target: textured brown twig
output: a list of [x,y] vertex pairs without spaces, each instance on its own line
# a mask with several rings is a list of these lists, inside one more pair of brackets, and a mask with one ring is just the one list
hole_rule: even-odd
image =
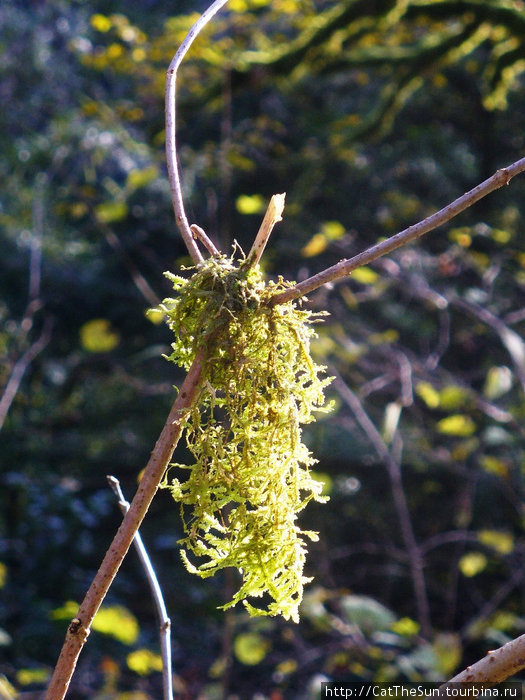
[[525,634],[515,639],[510,641],[498,649],[489,651],[487,655],[458,674],[448,682],[442,685],[440,689],[444,691],[450,684],[467,683],[473,683],[487,685],[492,685],[503,682],[525,668]]
[[189,371],[171,410],[146,467],[135,496],[78,611],[76,616],[69,625],[64,644],[45,697],[48,700],[62,700],[66,693],[80,653],[89,634],[92,622],[131,544],[157,490],[181,434],[185,417],[198,396],[202,373],[203,352],[199,351],[192,366]]
[[472,205],[495,190],[509,183],[513,177],[525,171],[525,157],[510,165],[497,171],[490,177],[442,209],[421,221],[387,239],[382,241],[350,259],[344,260],[307,279],[277,295],[272,300],[272,305],[286,302],[303,296],[323,285],[343,278],[359,267],[366,265],[402,246],[406,245],[432,230],[447,222]]

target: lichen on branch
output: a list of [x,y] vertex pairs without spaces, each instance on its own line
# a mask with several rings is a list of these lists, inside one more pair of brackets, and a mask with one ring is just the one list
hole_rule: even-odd
[[[185,535],[182,541],[182,557],[188,570],[204,578],[232,566],[239,569],[243,582],[225,609],[242,601],[251,615],[279,615],[296,621],[305,583],[311,580],[303,575],[307,539],[315,540],[318,533],[302,530],[297,523],[298,514],[310,500],[324,501],[321,483],[314,480],[308,469],[315,461],[302,441],[302,425],[314,421],[314,411],[329,409],[323,393],[330,380],[310,357],[310,341],[320,315],[299,307],[294,301],[272,307],[268,301],[291,285],[282,280],[266,283],[258,266],[248,269],[231,258],[219,257],[204,261],[190,279],[166,273],[178,295],[165,301],[160,306],[175,337],[169,360],[188,368],[198,349],[205,347],[204,381],[200,404],[194,407],[186,422],[186,440],[195,464],[172,466],[188,471],[188,479],[173,478],[165,483],[181,506]],[[248,599],[263,597],[262,607],[255,607]]]

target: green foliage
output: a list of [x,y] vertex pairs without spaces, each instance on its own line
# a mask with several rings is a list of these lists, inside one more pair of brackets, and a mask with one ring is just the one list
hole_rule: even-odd
[[[298,528],[297,515],[312,498],[322,502],[322,484],[313,479],[307,469],[314,461],[301,439],[301,425],[313,421],[313,411],[324,408],[323,390],[330,380],[318,376],[322,369],[310,357],[309,344],[316,316],[292,303],[271,307],[270,299],[287,285],[282,282],[265,284],[259,269],[246,270],[241,263],[237,268],[231,258],[208,259],[189,280],[167,273],[179,296],[161,304],[176,338],[170,360],[187,368],[200,348],[206,349],[203,391],[200,404],[193,408],[186,428],[188,445],[195,460],[187,480],[172,479],[170,489],[175,500],[191,508],[190,515],[184,515],[183,559],[188,570],[206,578],[227,567],[236,567],[242,573],[242,585],[224,609],[243,601],[251,615],[280,615],[297,621],[304,583],[310,580],[303,575],[306,550],[304,538],[316,539],[318,534]],[[265,610],[252,605],[247,599],[266,594],[272,599]],[[191,563],[189,554],[206,560],[197,566]]]

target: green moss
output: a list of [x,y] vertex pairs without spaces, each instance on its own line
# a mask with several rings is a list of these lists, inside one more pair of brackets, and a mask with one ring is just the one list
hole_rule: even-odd
[[[176,338],[169,359],[188,368],[200,346],[207,349],[200,405],[194,407],[186,423],[186,441],[195,461],[191,466],[173,465],[189,471],[187,480],[173,479],[169,486],[176,501],[180,502],[185,532],[182,554],[187,570],[205,578],[226,567],[237,567],[243,579],[239,589],[224,609],[242,601],[252,615],[278,615],[297,621],[303,586],[309,579],[303,575],[306,550],[305,538],[316,539],[318,534],[299,529],[297,515],[311,499],[322,501],[322,484],[312,479],[308,467],[315,462],[301,439],[301,425],[314,420],[313,410],[327,410],[323,390],[331,379],[318,377],[324,368],[314,365],[308,347],[314,332],[311,324],[320,316],[299,307],[293,302],[270,308],[268,300],[289,285],[282,281],[265,283],[258,267],[248,272],[229,258],[222,257],[204,262],[189,280],[167,273],[177,293],[176,299],[165,299],[161,307]],[[247,599],[264,597],[263,607],[254,607]]]

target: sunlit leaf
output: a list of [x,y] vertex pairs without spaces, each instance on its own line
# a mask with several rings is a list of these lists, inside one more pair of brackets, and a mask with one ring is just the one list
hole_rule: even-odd
[[497,399],[509,391],[512,387],[512,372],[507,366],[494,366],[489,369],[483,390],[484,395],[490,400]]
[[0,562],[0,589],[5,585],[7,578],[7,566],[2,562]]
[[443,677],[450,677],[461,661],[462,655],[462,648],[459,635],[451,633],[442,633],[435,636],[432,646]]
[[50,674],[50,668],[37,667],[35,668],[27,668],[19,669],[16,673],[16,680],[21,686],[25,686],[33,684],[40,684],[45,683],[49,680]]
[[126,189],[135,190],[146,186],[156,178],[158,174],[157,168],[154,165],[141,170],[137,169],[129,172],[126,179]]
[[100,14],[95,14],[90,17],[90,23],[93,28],[98,31],[102,33],[106,33],[111,29],[112,25],[110,18],[104,15]]
[[134,644],[138,638],[139,630],[138,622],[131,612],[124,607],[119,605],[113,605],[111,606],[102,606],[93,620],[92,629],[109,636],[113,637],[124,644],[129,645]]
[[440,433],[453,436],[464,437],[470,437],[476,430],[476,425],[470,416],[463,414],[454,414],[438,421],[437,428]]
[[296,672],[298,668],[298,663],[296,659],[286,659],[278,664],[275,669],[275,672],[280,675],[283,676],[289,675]]
[[316,233],[309,241],[301,250],[301,255],[304,257],[313,257],[320,254],[325,250],[328,244],[327,238],[321,233]]
[[374,284],[379,278],[378,273],[366,266],[362,266],[351,273],[352,278],[358,282],[365,285]]
[[434,409],[438,407],[440,399],[439,392],[428,382],[420,382],[416,385],[415,390],[416,394],[420,397],[429,408]]
[[397,634],[407,637],[413,636],[419,633],[420,627],[419,623],[412,619],[413,618],[404,617],[400,619],[395,621],[391,626],[391,630]]
[[251,632],[249,633],[243,633],[236,636],[234,642],[234,652],[235,656],[242,664],[251,666],[259,664],[266,656],[269,650],[269,642],[259,634]]
[[500,554],[502,555],[506,555],[513,551],[515,544],[514,538],[511,533],[507,532],[492,530],[483,530],[478,533],[478,540],[486,546],[490,547]]
[[472,242],[472,238],[470,233],[470,229],[466,227],[452,229],[449,233],[449,238],[456,243],[462,247],[466,248],[470,247]]
[[448,385],[439,391],[439,407],[445,411],[457,409],[461,406],[464,406],[469,397],[468,391],[461,387],[456,385]]
[[75,617],[78,611],[78,604],[74,601],[68,600],[60,607],[55,609],[50,612],[50,618],[54,620],[70,620]]
[[102,223],[110,223],[123,220],[128,215],[128,208],[126,202],[109,201],[111,202],[105,202],[95,207],[95,214],[98,220]]
[[506,477],[509,472],[509,467],[508,463],[504,460],[500,458],[496,457],[492,455],[482,455],[479,461],[481,466],[485,472],[501,477]]
[[461,572],[464,576],[469,578],[475,576],[481,572],[486,568],[488,561],[486,556],[480,552],[471,552],[462,556],[458,565]]
[[321,232],[329,241],[333,241],[341,239],[345,233],[345,228],[340,222],[336,221],[327,221],[322,224],[321,228]]
[[247,215],[252,215],[262,213],[265,211],[265,200],[260,194],[255,194],[253,195],[240,195],[236,201],[236,208],[239,213]]
[[134,651],[127,655],[126,659],[127,667],[139,675],[144,676],[151,674],[153,672],[157,672],[162,671],[163,664],[161,656],[146,648],[142,648]]
[[111,323],[106,319],[94,319],[83,324],[80,330],[80,339],[82,347],[89,352],[96,353],[110,352],[119,344],[120,340],[119,334],[111,329]]

